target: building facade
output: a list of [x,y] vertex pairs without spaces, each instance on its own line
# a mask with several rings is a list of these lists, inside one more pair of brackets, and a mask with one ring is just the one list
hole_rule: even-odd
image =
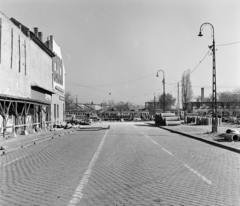
[[[27,135],[27,129],[31,127],[35,129],[44,127],[49,122],[56,121],[53,117],[54,104],[59,105],[59,116],[58,121],[63,121],[63,113],[64,103],[63,98],[56,100],[57,96],[59,97],[59,92],[55,90],[56,86],[59,86],[62,95],[64,98],[65,77],[65,70],[61,70],[62,76],[61,81],[57,80],[59,85],[56,85],[53,76],[55,75],[53,72],[55,64],[63,65],[62,61],[59,61],[61,55],[47,46],[46,42],[43,42],[42,36],[42,32],[38,32],[36,27],[33,32],[28,28],[13,18],[9,19],[0,11],[0,130],[4,135],[6,131],[17,128],[26,133]],[[15,127],[10,128],[11,125],[15,125]]]
[[52,86],[54,93],[52,96],[52,105],[51,107],[52,113],[51,117],[55,124],[59,124],[65,120],[65,76],[66,74],[63,60],[60,46],[56,43],[53,37],[54,36],[50,36],[46,42],[46,44],[49,49],[54,52],[55,56],[54,58],[53,56],[52,67]]

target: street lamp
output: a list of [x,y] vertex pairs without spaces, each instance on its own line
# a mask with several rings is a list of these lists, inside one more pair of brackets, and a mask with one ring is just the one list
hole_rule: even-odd
[[208,25],[210,25],[212,27],[213,33],[213,45],[209,46],[209,49],[212,49],[213,55],[213,74],[212,91],[212,114],[215,118],[215,122],[213,116],[212,118],[212,133],[216,133],[217,131],[218,126],[217,107],[217,96],[216,79],[216,69],[215,52],[215,43],[214,32],[214,28],[212,24],[208,23],[203,23],[200,28],[200,31],[198,36],[203,36],[202,34],[202,30],[203,26]]
[[158,77],[158,75],[159,71],[162,71],[163,73],[163,82],[162,80],[163,86],[163,112],[165,112],[165,75],[164,71],[162,70],[158,70],[156,77]]

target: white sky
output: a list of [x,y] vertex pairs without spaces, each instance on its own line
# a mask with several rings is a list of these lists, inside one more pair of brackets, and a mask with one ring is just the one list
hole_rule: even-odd
[[33,27],[38,27],[43,33],[44,40],[48,35],[53,35],[57,43],[61,48],[66,71],[66,90],[71,92],[73,96],[78,96],[78,102],[89,102],[100,103],[104,100],[129,101],[135,104],[140,104],[153,99],[154,93],[158,95],[163,92],[162,79],[162,72],[157,79],[156,74],[159,69],[164,70],[166,81],[166,93],[170,93],[177,98],[177,82],[181,80],[182,73],[188,69],[192,70],[196,68],[191,75],[194,95],[198,96],[201,92],[201,87],[205,87],[205,97],[212,93],[212,55],[207,55],[205,59],[200,63],[208,51],[208,45],[212,45],[212,29],[208,26],[204,27],[201,38],[197,36],[201,25],[207,21],[214,26],[216,45],[238,42],[239,43],[216,47],[217,92],[230,91],[240,87],[240,0],[124,0],[0,0],[0,10],[9,18],[13,17],[33,31]]

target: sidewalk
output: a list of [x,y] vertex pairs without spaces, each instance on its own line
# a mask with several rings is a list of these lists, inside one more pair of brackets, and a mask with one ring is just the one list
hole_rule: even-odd
[[7,139],[6,139],[1,136],[0,137],[0,155],[4,155],[5,154],[19,149],[28,147],[32,145],[46,141],[66,134],[74,132],[76,130],[73,128],[69,129],[55,129],[51,131],[49,130],[42,131],[37,133],[31,133],[27,135],[19,135],[16,137],[11,137]]
[[226,132],[227,129],[235,129],[239,131],[240,131],[240,127],[236,125],[236,126],[232,125],[226,126],[228,125],[220,126],[218,128],[218,132],[216,133],[212,133],[212,127],[210,126],[191,124],[181,124],[183,125],[175,126],[160,126],[160,128],[173,132],[204,142],[218,147],[232,151],[238,153],[240,153],[240,141],[235,142],[233,141],[231,142],[227,140],[220,136],[221,134]]
[[71,128],[67,129],[60,128],[56,128],[53,130],[47,130],[36,133],[31,133],[27,135],[19,135],[16,137],[10,137],[13,135],[7,135],[11,138],[3,138],[3,136],[0,136],[0,156],[5,154],[19,149],[28,147],[54,138],[71,133],[75,131],[97,131],[105,129],[110,129],[110,128],[109,124],[108,126],[100,124],[95,124],[91,125],[75,125]]

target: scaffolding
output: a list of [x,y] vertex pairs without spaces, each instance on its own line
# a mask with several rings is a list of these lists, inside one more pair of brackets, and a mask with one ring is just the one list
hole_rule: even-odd
[[[16,134],[23,133],[27,136],[29,128],[30,130],[31,128],[34,132],[50,126],[51,122],[51,104],[37,100],[30,99],[18,97],[17,98],[12,96],[6,95],[1,94],[0,99],[0,114],[2,118],[2,122],[0,130],[4,139],[7,131],[5,130],[10,129],[14,136],[16,136]],[[12,119],[12,125],[10,126],[7,125],[9,119]]]

